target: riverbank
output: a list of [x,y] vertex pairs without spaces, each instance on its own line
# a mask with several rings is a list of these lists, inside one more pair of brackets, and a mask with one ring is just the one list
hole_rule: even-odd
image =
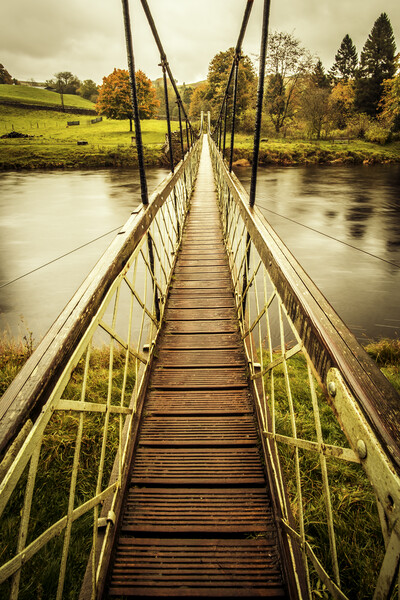
[[[262,141],[260,145],[259,164],[264,165],[289,166],[306,165],[349,165],[362,164],[367,166],[377,164],[391,164],[400,163],[400,142],[396,141],[383,146],[361,140],[326,140],[312,141],[288,140],[284,139],[280,140],[271,139]],[[253,141],[251,137],[238,134],[236,137],[233,161],[240,161],[243,166],[249,166],[252,160],[253,146]]]
[[[31,108],[0,105],[0,171],[50,169],[136,168],[138,164],[134,135],[129,129],[129,121],[118,121],[104,118],[101,122],[88,116]],[[259,161],[261,165],[291,166],[304,165],[349,165],[362,164],[366,165],[400,163],[400,142],[393,142],[383,146],[359,140],[324,140],[316,141],[281,139],[263,139],[260,146]],[[163,150],[167,128],[166,121],[153,119],[141,121],[145,163],[148,166],[167,166],[168,159]],[[250,135],[236,134],[233,160],[247,166],[252,163],[253,139]],[[16,132],[25,136],[18,138],[3,137]],[[178,130],[180,123],[172,122],[172,131]],[[229,148],[229,136],[225,147]]]

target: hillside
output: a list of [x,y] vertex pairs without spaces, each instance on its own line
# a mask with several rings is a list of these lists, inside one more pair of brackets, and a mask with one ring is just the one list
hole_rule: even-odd
[[[19,85],[0,84],[0,102],[9,102],[35,105],[56,106],[61,106],[60,94],[55,92],[43,89]],[[94,104],[88,100],[76,95],[68,94],[64,94],[64,105],[68,107],[90,109],[94,110]]]

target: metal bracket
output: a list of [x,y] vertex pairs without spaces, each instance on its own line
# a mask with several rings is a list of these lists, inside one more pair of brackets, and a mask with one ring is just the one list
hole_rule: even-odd
[[98,519],[97,524],[98,529],[105,528],[110,522],[114,526],[115,526],[116,520],[116,515],[114,511],[110,510],[107,516],[108,517],[103,517]]

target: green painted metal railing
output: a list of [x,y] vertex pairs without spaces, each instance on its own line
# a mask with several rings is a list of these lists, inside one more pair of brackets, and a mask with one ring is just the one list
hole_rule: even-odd
[[390,598],[396,585],[400,551],[400,443],[400,398],[281,241],[257,208],[250,208],[248,195],[223,159],[210,135],[209,140],[227,252],[229,258],[242,336],[246,351],[257,407],[263,448],[275,499],[275,509],[284,540],[296,566],[297,594],[303,598]]
[[186,155],[184,159],[154,192],[147,207],[140,207],[134,212],[0,401],[0,446],[2,454],[0,496],[0,597],[10,599],[41,597],[55,598],[78,597],[89,555],[85,581],[93,596],[104,579],[102,556],[110,551],[114,529],[112,525],[119,508],[129,468],[135,429],[138,423],[149,370],[164,309],[164,304],[198,167],[202,142],[200,138]]

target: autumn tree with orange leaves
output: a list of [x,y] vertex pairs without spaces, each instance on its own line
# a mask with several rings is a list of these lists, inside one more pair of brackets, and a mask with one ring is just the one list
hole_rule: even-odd
[[[130,123],[130,131],[132,131],[132,108],[129,75],[128,71],[123,69],[115,69],[111,74],[103,78],[103,82],[99,90],[99,96],[96,105],[96,111],[100,114],[117,120],[129,119]],[[155,117],[159,107],[159,102],[156,97],[156,91],[150,80],[143,71],[137,70],[136,75],[137,94],[139,109],[139,117],[142,119],[149,119]]]

